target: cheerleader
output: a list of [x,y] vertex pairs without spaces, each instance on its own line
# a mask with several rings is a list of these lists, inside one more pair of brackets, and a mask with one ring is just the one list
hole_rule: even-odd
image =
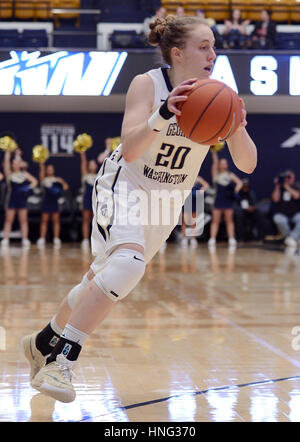
[[90,228],[93,215],[92,206],[92,197],[93,187],[97,172],[98,168],[96,160],[91,160],[87,161],[85,152],[81,152],[81,174],[83,193],[83,199],[82,222],[82,238],[83,236],[82,245],[82,249],[89,249],[90,240],[89,242],[90,235]]
[[9,239],[16,213],[18,216],[22,238],[22,246],[27,248],[30,247],[30,242],[28,238],[29,227],[28,226],[28,221],[27,198],[33,189],[37,186],[38,182],[36,178],[29,174],[26,170],[25,164],[21,157],[21,150],[17,148],[14,159],[11,162],[11,152],[8,150],[5,151],[4,160],[4,173],[8,188],[7,201],[3,234],[3,239],[1,243],[2,247],[9,247]]
[[216,240],[222,215],[224,216],[228,238],[228,245],[231,247],[235,247],[237,243],[235,237],[235,229],[233,215],[234,215],[233,204],[235,197],[242,188],[242,181],[234,174],[228,170],[228,163],[225,158],[219,159],[216,151],[212,150],[212,177],[216,192],[214,207],[212,211],[212,220],[210,228],[210,238],[208,242],[208,247],[215,247],[216,243]]
[[37,242],[37,247],[42,248],[45,246],[49,220],[52,218],[53,236],[53,241],[55,248],[60,248],[61,244],[60,235],[60,216],[58,202],[59,197],[62,195],[63,191],[69,188],[68,184],[61,178],[55,176],[55,167],[51,164],[45,165],[44,163],[40,163],[40,172],[39,176],[43,191],[43,196],[41,212],[40,237]]

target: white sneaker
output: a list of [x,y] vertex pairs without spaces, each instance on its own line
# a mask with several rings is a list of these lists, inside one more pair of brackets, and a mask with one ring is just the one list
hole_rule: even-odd
[[235,238],[229,238],[228,242],[228,246],[231,247],[235,247],[237,246],[237,242]]
[[290,237],[286,237],[288,238],[285,238],[284,242],[286,246],[293,248],[297,248],[298,243],[297,242],[294,238]]
[[210,238],[208,242],[208,246],[209,248],[213,248],[216,247],[216,239],[214,238]]
[[9,247],[9,239],[2,239],[1,243],[1,247],[5,248]]
[[161,246],[159,250],[159,253],[162,254],[165,252],[167,245],[167,244],[165,241]]
[[188,246],[188,238],[184,237],[183,239],[182,237],[181,243],[181,247],[183,248],[187,248]]
[[198,247],[198,243],[196,239],[197,238],[191,238],[190,243],[191,248],[194,249]]
[[61,247],[61,240],[58,238],[54,238],[53,241],[54,246],[57,250],[58,249]]
[[45,238],[39,238],[37,242],[37,247],[40,248],[44,248],[46,244]]
[[30,365],[31,370],[30,373],[30,380],[32,381],[35,376],[39,371],[45,364],[46,359],[42,354],[36,347],[36,343],[35,345],[37,333],[34,334],[25,336],[22,340],[22,343],[25,356],[27,359]]
[[25,239],[22,239],[22,247],[26,249],[30,248],[31,244],[30,240],[26,239],[28,238],[23,238]]
[[81,248],[84,250],[89,250],[90,246],[90,242],[89,239],[83,239],[81,243]]
[[73,362],[69,361],[61,354],[57,356],[56,361],[50,363],[46,365],[37,373],[32,382],[31,386],[44,394],[62,402],[68,403],[74,401],[76,393],[71,382],[73,373],[72,372]]

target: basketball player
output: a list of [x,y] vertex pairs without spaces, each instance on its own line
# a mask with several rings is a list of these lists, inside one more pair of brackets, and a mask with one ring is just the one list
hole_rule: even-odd
[[83,199],[82,222],[82,235],[83,239],[81,245],[84,250],[88,249],[90,244],[90,226],[93,214],[92,209],[92,196],[93,186],[95,181],[98,168],[97,162],[95,160],[91,160],[87,161],[85,152],[81,152],[81,176],[83,191]]
[[29,229],[28,225],[28,221],[27,198],[32,189],[36,187],[38,183],[37,179],[27,172],[25,167],[26,163],[22,159],[20,149],[17,149],[14,157],[11,162],[11,153],[9,150],[5,151],[3,167],[5,177],[8,187],[8,197],[3,233],[3,239],[1,242],[2,247],[9,247],[9,237],[16,214],[18,215],[18,217],[22,238],[22,246],[26,248],[30,247],[30,242],[28,238]]
[[236,247],[237,243],[235,238],[234,211],[233,209],[234,195],[238,195],[243,185],[242,181],[233,173],[228,170],[228,161],[224,158],[219,160],[217,152],[212,150],[212,178],[216,191],[216,197],[214,203],[214,207],[212,211],[212,220],[210,228],[210,238],[208,242],[208,247],[212,248],[216,246],[216,239],[218,232],[221,219],[224,216],[228,238],[228,243],[229,247]]
[[[169,16],[165,19],[156,19],[150,26],[149,42],[159,46],[165,61],[170,67],[154,69],[133,79],[127,94],[120,146],[104,162],[96,178],[93,193],[93,211],[92,252],[96,257],[89,271],[62,302],[57,314],[41,332],[25,337],[23,341],[24,349],[31,366],[32,386],[41,392],[63,402],[72,402],[76,395],[72,382],[72,369],[87,338],[104,319],[118,301],[123,299],[133,290],[144,275],[146,265],[156,253],[176,225],[182,209],[183,201],[179,204],[175,200],[172,204],[174,216],[172,221],[163,223],[129,222],[117,222],[117,214],[121,212],[121,221],[130,218],[132,208],[136,209],[137,203],[133,198],[126,198],[125,187],[129,196],[142,189],[148,198],[146,202],[152,202],[153,190],[164,190],[167,194],[175,189],[182,195],[192,188],[209,147],[200,145],[186,138],[177,126],[176,115],[180,115],[177,104],[187,99],[182,93],[190,90],[197,78],[204,79],[210,76],[215,58],[213,33],[207,24],[195,17],[177,17]],[[246,173],[251,173],[256,166],[256,148],[246,130],[245,110],[239,129],[227,142],[235,164]],[[113,197],[114,210],[112,215],[109,206],[109,197]],[[140,203],[140,211],[147,213]]]
[[52,219],[53,235],[53,243],[55,248],[61,248],[60,231],[60,215],[59,211],[58,200],[62,195],[63,190],[67,190],[69,187],[65,180],[60,177],[55,176],[55,167],[51,164],[40,163],[40,171],[39,176],[43,191],[43,197],[41,213],[40,236],[37,242],[37,246],[41,248],[45,247],[48,225],[50,218]]

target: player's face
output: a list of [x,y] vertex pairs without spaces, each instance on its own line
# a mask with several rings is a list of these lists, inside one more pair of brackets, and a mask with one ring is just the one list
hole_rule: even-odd
[[208,78],[211,74],[216,56],[214,49],[215,41],[214,35],[209,26],[203,25],[201,24],[194,28],[190,33],[190,35],[186,42],[184,49],[182,51],[183,61],[185,68],[187,78],[191,78],[196,77],[200,79]]

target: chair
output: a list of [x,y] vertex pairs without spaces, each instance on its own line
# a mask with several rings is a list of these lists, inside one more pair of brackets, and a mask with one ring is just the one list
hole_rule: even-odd
[[231,0],[230,5],[231,5],[231,9],[232,11],[235,9],[239,9],[241,12],[242,19],[244,20],[248,18],[248,4],[247,0]]
[[276,21],[277,22],[289,22],[290,20],[290,0],[270,0],[270,8],[272,20]]
[[7,29],[5,30],[0,30],[0,47],[15,48],[19,47],[20,45],[20,38],[19,33],[17,29]]
[[10,1],[1,1],[0,4],[0,19],[7,19],[12,18],[13,14],[13,0],[8,0]]
[[141,41],[139,36],[135,30],[114,30],[112,34],[110,35],[109,39],[111,43],[113,49],[118,48],[134,48],[141,47],[140,43]]
[[252,21],[259,21],[260,19],[260,15],[262,10],[267,9],[269,10],[270,6],[270,0],[247,0],[248,6],[247,5],[248,12],[248,16],[247,18]]
[[[80,0],[51,0],[52,8],[61,9],[80,9]],[[67,12],[65,13],[53,14],[54,16],[55,24],[58,28],[60,25],[60,19],[76,19],[76,26],[79,26],[80,22],[80,14],[78,13],[71,12]]]
[[48,35],[45,29],[32,30],[28,29],[24,29],[22,36],[22,47],[39,48],[48,46]]
[[223,21],[229,18],[230,14],[229,4],[229,0],[221,0],[217,1],[213,0],[206,0],[203,4],[203,8],[205,11],[206,17],[212,18],[216,21]]
[[300,1],[298,0],[290,0],[290,18],[291,22],[294,22],[299,23],[300,21]]
[[38,19],[44,20],[48,20],[53,18],[52,9],[52,1],[50,0],[35,0],[35,18]]
[[35,1],[26,1],[22,0],[24,1],[15,1],[15,10],[14,14],[15,18],[17,18],[23,20],[34,19],[35,9]]
[[278,49],[295,50],[299,50],[300,48],[300,34],[298,33],[292,33],[288,32],[290,33],[278,33],[276,37],[276,48]]

